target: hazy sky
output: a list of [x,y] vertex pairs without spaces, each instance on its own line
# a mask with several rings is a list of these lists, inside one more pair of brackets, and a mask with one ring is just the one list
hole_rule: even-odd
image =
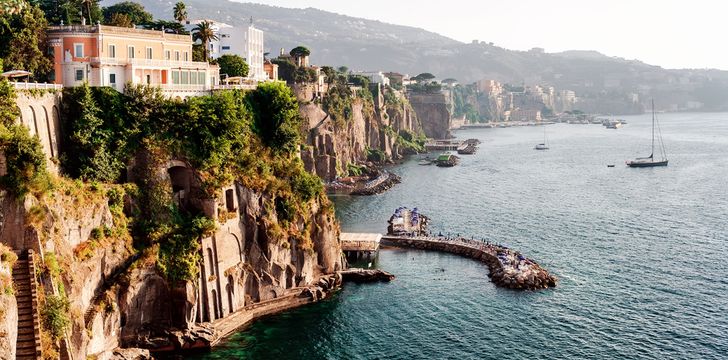
[[491,0],[450,0],[446,1],[416,0],[235,0],[243,2],[253,2],[286,7],[311,7],[347,15],[383,21],[390,23],[420,27],[465,42],[476,39],[512,49],[525,50],[535,47],[545,48],[547,52],[570,50],[596,50],[608,55],[641,60],[648,63],[669,68],[716,68],[728,70],[728,47],[724,38],[728,33],[728,0]]

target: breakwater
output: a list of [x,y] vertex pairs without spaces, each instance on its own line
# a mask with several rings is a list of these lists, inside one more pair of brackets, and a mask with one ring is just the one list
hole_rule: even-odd
[[486,242],[462,238],[430,237],[415,237],[393,236],[388,235],[382,237],[381,243],[384,245],[446,252],[474,259],[485,263],[489,268],[489,276],[492,282],[498,286],[518,290],[537,290],[556,286],[557,278],[544,269],[540,265],[516,251],[507,247]]

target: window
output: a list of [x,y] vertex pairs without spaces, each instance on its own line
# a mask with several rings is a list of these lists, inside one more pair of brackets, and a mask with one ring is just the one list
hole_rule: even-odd
[[135,57],[135,47],[133,46],[128,46],[128,58],[130,59],[134,59]]
[[222,46],[222,50],[230,50],[230,46]]
[[108,57],[111,58],[115,58],[116,56],[116,49],[115,45],[112,44],[108,46]]
[[180,72],[178,71],[172,71],[172,83],[175,84],[179,84],[180,82]]
[[175,61],[180,61],[180,53],[179,51],[175,51]]
[[149,85],[151,84],[151,75],[147,74],[149,75],[146,75],[146,84]]
[[147,47],[146,50],[146,59],[152,59],[153,57],[153,51],[151,47]]
[[74,57],[80,58],[84,57],[84,45],[82,44],[74,44]]
[[165,58],[166,60],[170,60],[171,58],[171,54],[170,50],[165,50]]
[[186,50],[184,53],[184,61],[189,61],[189,54]]
[[205,72],[199,72],[198,75],[198,83],[202,85],[206,84],[205,83]]
[[84,70],[82,69],[76,69],[75,72],[75,80],[78,81],[83,81],[84,79]]
[[181,74],[181,84],[189,84],[189,72],[187,71],[182,71]]
[[48,49],[47,53],[50,57],[54,57],[55,51],[55,47],[53,46],[49,46]]
[[113,85],[117,84],[116,83],[116,74],[111,73],[110,75],[109,73],[109,83]]
[[56,81],[55,70],[51,70],[49,74],[48,75],[48,80],[52,82]]
[[195,73],[194,71],[190,73],[190,84],[195,85],[197,84],[197,80],[196,71]]

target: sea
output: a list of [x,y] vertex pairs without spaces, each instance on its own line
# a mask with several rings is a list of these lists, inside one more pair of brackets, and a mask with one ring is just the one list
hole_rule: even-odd
[[189,359],[728,359],[728,113],[668,113],[657,115],[669,162],[668,167],[636,169],[625,166],[625,160],[650,155],[651,115],[623,117],[628,123],[615,131],[599,125],[545,125],[548,151],[537,151],[532,148],[544,139],[544,127],[524,127],[458,130],[453,134],[460,139],[475,138],[483,141],[476,155],[462,155],[460,165],[450,168],[419,165],[416,155],[389,170],[402,176],[402,183],[384,194],[366,197],[333,197],[343,232],[385,232],[388,218],[398,206],[415,207],[430,218],[431,232],[470,237],[507,245],[532,258],[560,279],[556,289],[522,292],[499,288],[489,281],[486,265],[450,254],[410,250],[383,249],[371,265],[397,275],[392,283],[348,284],[328,300],[262,319],[239,331],[210,352],[191,355]]

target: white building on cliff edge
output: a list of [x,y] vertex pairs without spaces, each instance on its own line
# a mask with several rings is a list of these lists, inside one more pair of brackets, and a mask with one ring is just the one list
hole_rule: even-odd
[[223,55],[230,54],[238,55],[244,58],[248,64],[250,69],[248,77],[255,80],[264,81],[268,78],[264,69],[264,32],[253,25],[252,20],[248,26],[234,26],[217,21],[204,19],[205,20],[192,20],[187,22],[187,30],[192,31],[194,26],[204,21],[211,22],[213,30],[218,39],[210,42],[210,46],[209,53],[211,58],[217,58]]

